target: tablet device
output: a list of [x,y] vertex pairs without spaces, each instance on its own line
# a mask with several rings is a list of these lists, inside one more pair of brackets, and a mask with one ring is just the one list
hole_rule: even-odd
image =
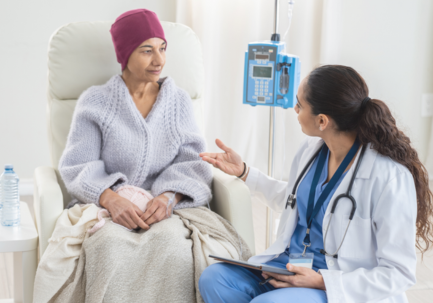
[[236,265],[252,269],[261,271],[273,273],[285,275],[295,275],[295,273],[291,272],[286,269],[266,265],[262,264],[254,264],[237,260],[229,259],[213,255],[209,255],[209,257],[213,258],[219,261]]

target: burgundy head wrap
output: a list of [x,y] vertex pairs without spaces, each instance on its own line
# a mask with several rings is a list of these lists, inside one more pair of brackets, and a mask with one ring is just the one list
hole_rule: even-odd
[[157,37],[163,39],[166,43],[164,32],[160,22],[156,14],[150,10],[142,9],[134,9],[126,12],[119,16],[112,25],[110,31],[115,49],[117,60],[121,65],[122,71],[126,68],[131,53],[143,42],[148,39]]

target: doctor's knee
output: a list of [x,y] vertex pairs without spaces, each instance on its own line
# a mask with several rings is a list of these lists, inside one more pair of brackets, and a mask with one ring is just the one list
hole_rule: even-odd
[[227,264],[220,263],[216,263],[216,264],[211,265],[204,270],[200,277],[199,282],[199,289],[201,293],[208,291],[215,288],[219,285],[224,281],[223,277],[228,269],[227,268]]

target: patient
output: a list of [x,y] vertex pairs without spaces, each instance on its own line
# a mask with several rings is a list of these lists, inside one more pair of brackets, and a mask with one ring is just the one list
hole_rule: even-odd
[[[110,30],[118,61],[122,68],[122,74],[114,76],[104,85],[90,87],[80,96],[75,111],[66,147],[61,159],[59,169],[68,191],[74,198],[69,207],[77,203],[92,203],[107,209],[114,222],[130,229],[143,229],[139,232],[131,232],[110,222],[82,243],[86,253],[86,266],[84,275],[86,298],[92,293],[92,302],[113,301],[133,302],[137,301],[154,302],[195,302],[192,245],[189,230],[185,228],[178,216],[171,216],[171,209],[167,210],[169,200],[175,193],[173,209],[190,208],[206,205],[211,199],[210,185],[212,178],[210,167],[200,159],[199,153],[205,151],[205,143],[195,122],[191,100],[188,94],[177,86],[172,78],[159,78],[165,63],[167,43],[162,27],[155,13],[144,9],[137,9],[125,13],[118,17]],[[145,212],[115,191],[124,185],[132,185],[149,191],[154,198],[148,202]],[[102,268],[114,268],[109,275]],[[146,298],[140,297],[145,292]]]

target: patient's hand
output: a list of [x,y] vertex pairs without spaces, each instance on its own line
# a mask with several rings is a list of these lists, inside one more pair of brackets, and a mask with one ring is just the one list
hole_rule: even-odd
[[145,230],[149,230],[149,226],[139,217],[143,215],[143,213],[138,207],[130,201],[122,197],[110,189],[107,189],[101,194],[99,204],[108,210],[114,222],[123,226],[129,229],[135,229],[139,227]]
[[158,222],[168,218],[171,216],[174,206],[182,199],[183,195],[179,193],[177,193],[173,201],[173,204],[169,205],[170,198],[163,194],[160,195],[148,202],[146,211],[144,213],[140,218],[148,225],[150,225]]
[[223,153],[201,153],[200,156],[203,160],[211,164],[215,167],[230,175],[239,176],[243,173],[244,169],[244,164],[240,156],[235,151],[228,147],[224,145],[224,143],[219,139],[215,140],[217,146],[225,152]]

